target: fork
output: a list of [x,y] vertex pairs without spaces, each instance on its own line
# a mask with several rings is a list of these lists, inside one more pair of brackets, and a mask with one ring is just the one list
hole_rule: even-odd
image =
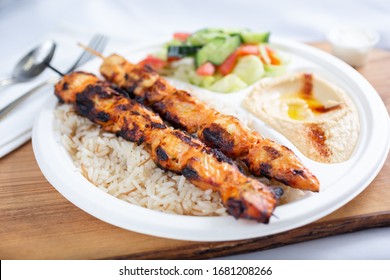
[[[88,45],[88,47],[97,51],[98,52],[102,52],[104,49],[107,43],[108,39],[107,37],[101,34],[96,34],[92,39]],[[67,74],[73,71],[80,66],[91,60],[91,59],[95,57],[95,56],[88,51],[87,50],[83,50],[83,51],[79,58],[75,61],[74,65],[70,67],[68,71],[65,73]]]
[[[0,119],[2,118],[12,110],[19,104],[29,96],[45,86],[56,83],[59,79],[58,77],[54,77],[47,80],[36,86],[22,95],[12,102],[0,110]],[[88,47],[93,49],[99,52],[103,52],[104,49],[107,43],[108,39],[107,37],[101,34],[95,34],[91,40],[88,45]],[[73,71],[77,68],[89,61],[94,57],[90,52],[84,50],[78,58],[74,63],[65,73],[67,74]],[[47,67],[51,68],[48,64]]]

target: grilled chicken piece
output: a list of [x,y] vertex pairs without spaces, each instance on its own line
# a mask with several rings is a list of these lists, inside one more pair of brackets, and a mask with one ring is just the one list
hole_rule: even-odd
[[132,64],[119,55],[114,54],[104,59],[100,69],[101,74],[109,81],[117,85],[128,92],[138,101],[150,106],[166,120],[176,127],[184,129],[190,134],[197,133],[198,137],[208,146],[219,149],[227,156],[244,162],[252,173],[257,176],[262,176],[279,181],[286,185],[303,190],[319,191],[319,181],[302,163],[290,149],[262,136],[246,127],[236,118],[222,114],[202,103],[185,91],[175,89],[168,82],[147,66],[143,67]]
[[155,163],[160,167],[183,175],[196,186],[202,189],[212,189],[220,193],[223,202],[229,214],[237,218],[253,219],[259,222],[267,223],[277,203],[277,199],[273,190],[254,179],[245,176],[232,161],[217,150],[212,149],[206,146],[199,140],[182,131],[167,127],[159,116],[139,103],[126,97],[127,92],[122,92],[106,82],[99,81],[94,75],[81,72],[76,72],[65,76],[55,87],[55,94],[60,101],[74,103],[77,112],[98,124],[106,131],[113,132],[127,140],[140,144],[145,142],[145,147],[151,152],[151,156]]

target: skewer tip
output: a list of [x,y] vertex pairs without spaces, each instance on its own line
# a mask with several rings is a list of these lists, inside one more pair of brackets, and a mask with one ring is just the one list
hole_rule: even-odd
[[98,57],[102,59],[105,59],[105,57],[99,52],[89,47],[82,44],[83,43],[78,43],[79,46],[85,50]]

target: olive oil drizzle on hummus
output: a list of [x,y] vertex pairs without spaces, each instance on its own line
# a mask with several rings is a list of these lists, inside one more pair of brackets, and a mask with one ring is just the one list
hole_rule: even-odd
[[[325,107],[319,100],[314,97],[313,92],[313,78],[312,74],[306,73],[303,76],[303,85],[300,91],[294,93],[288,94],[284,94],[283,99],[298,99],[304,101],[308,108],[312,113],[316,115],[325,113],[342,108],[342,104],[338,104],[330,107]],[[303,109],[301,104],[292,103],[288,103],[288,115],[291,119],[298,120],[302,120],[306,118],[302,113],[302,109]]]

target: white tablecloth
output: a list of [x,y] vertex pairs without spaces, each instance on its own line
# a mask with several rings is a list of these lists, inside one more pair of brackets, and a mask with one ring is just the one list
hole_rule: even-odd
[[[0,78],[8,76],[16,61],[34,45],[38,44],[45,39],[55,39],[59,45],[52,65],[65,70],[71,62],[67,58],[76,57],[79,51],[74,42],[87,42],[93,33],[100,32],[110,36],[110,43],[106,54],[123,46],[154,38],[169,38],[174,31],[194,31],[207,26],[238,27],[247,27],[257,30],[271,30],[274,34],[300,41],[325,41],[325,33],[333,27],[348,24],[369,27],[379,32],[381,36],[378,46],[390,50],[390,2],[381,0],[343,1],[336,0],[320,1],[301,0],[293,1],[254,1],[244,0],[238,1],[226,0],[222,1],[202,0],[179,1],[171,0],[158,1],[94,0],[87,1],[73,0],[60,1],[40,0],[0,0]],[[226,258],[233,259],[390,259],[390,228],[368,230],[291,245],[275,249],[236,256]],[[51,75],[45,71],[44,76]]]

